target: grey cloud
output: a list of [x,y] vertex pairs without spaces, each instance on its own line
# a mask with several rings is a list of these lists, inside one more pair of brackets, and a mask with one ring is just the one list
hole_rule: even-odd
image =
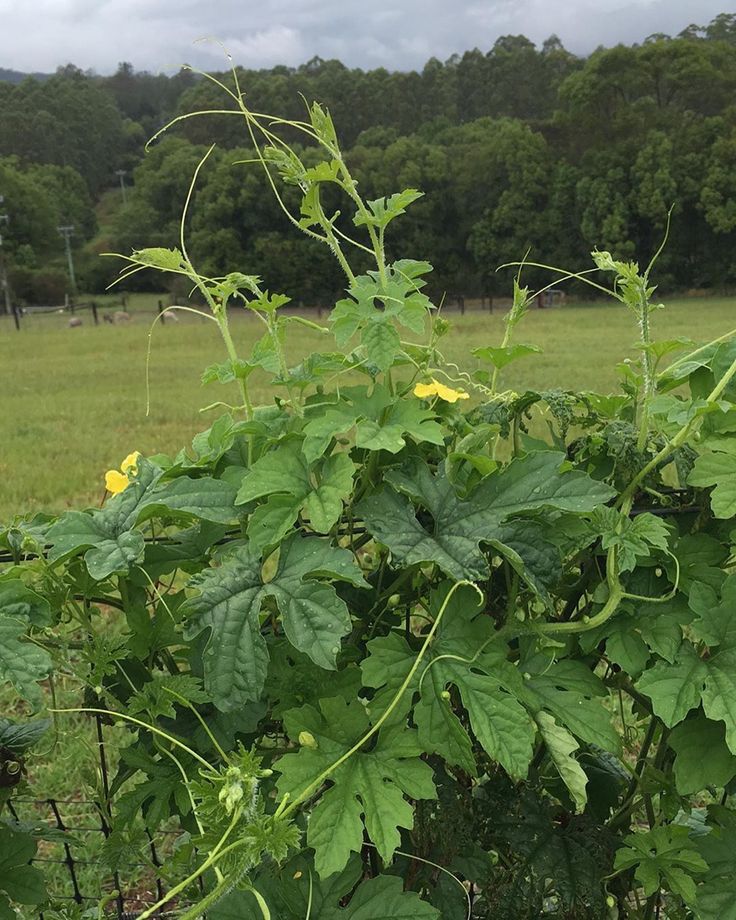
[[442,59],[472,47],[490,48],[500,35],[523,33],[538,44],[554,32],[570,50],[584,55],[599,44],[640,41],[653,32],[676,33],[693,21],[703,24],[724,9],[724,0],[568,0],[560,4],[543,0],[406,0],[400,3],[376,0],[369,4],[352,0],[149,0],[0,0],[0,65],[21,70],[49,70],[68,62],[106,74],[124,59],[140,69],[173,70],[185,61],[207,69],[224,67],[223,50],[214,42],[197,42],[204,37],[218,38],[228,47],[237,63],[252,67],[268,67],[278,64],[299,65],[315,55],[340,59],[349,66],[418,69],[432,56]]

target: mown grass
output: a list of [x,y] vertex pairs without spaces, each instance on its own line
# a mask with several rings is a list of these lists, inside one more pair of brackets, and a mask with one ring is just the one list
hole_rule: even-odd
[[[81,328],[70,329],[64,316],[27,317],[19,334],[8,320],[0,320],[0,363],[2,386],[2,412],[0,416],[0,521],[16,514],[100,503],[104,473],[134,449],[144,453],[175,452],[216,416],[216,411],[200,413],[200,408],[217,400],[236,401],[235,387],[201,386],[200,373],[207,364],[224,359],[218,331],[213,323],[182,314],[181,322],[154,329],[150,374],[152,393],[150,414],[146,416],[145,364],[151,314],[142,311],[156,302],[157,296],[139,295],[131,305],[135,316],[129,326],[92,325],[88,317]],[[569,306],[546,311],[530,310],[517,338],[541,346],[544,354],[523,359],[505,372],[503,385],[514,388],[588,388],[608,392],[616,387],[616,362],[635,356],[636,328],[626,309],[615,305]],[[685,335],[703,342],[736,326],[736,299],[673,300],[655,316],[655,334],[662,339]],[[470,349],[485,344],[498,344],[502,334],[502,313],[470,312],[464,316],[449,314],[453,327],[443,346],[447,358],[465,370],[477,366]],[[334,349],[333,339],[300,327],[294,327],[289,350],[293,359],[313,348]],[[234,339],[245,349],[262,328],[243,313],[233,313]],[[256,402],[269,402],[273,397],[264,380],[253,379]]]

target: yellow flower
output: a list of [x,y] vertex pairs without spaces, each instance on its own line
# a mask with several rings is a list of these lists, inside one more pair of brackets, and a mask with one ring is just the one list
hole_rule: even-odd
[[109,470],[105,475],[105,485],[107,490],[113,494],[117,494],[123,491],[130,484],[130,474],[134,475],[137,471],[137,464],[141,455],[138,451],[134,451],[125,458],[122,462],[119,470]]
[[446,386],[438,381],[433,377],[431,384],[417,384],[413,391],[414,395],[420,398],[427,398],[436,396],[445,401],[450,403],[454,403],[462,399],[469,399],[469,394],[461,390],[456,390]]

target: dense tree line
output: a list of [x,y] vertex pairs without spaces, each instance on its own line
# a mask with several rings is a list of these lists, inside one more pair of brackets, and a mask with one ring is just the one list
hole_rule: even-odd
[[[585,60],[574,56],[553,36],[539,48],[522,36],[504,36],[486,53],[476,49],[446,61],[430,60],[420,73],[349,69],[339,62],[315,59],[300,67],[236,72],[251,109],[302,119],[305,99],[318,99],[329,108],[365,194],[373,197],[411,185],[426,193],[403,223],[402,248],[422,253],[438,267],[437,291],[473,293],[497,291],[496,265],[525,255],[542,262],[580,268],[593,245],[613,250],[619,257],[647,257],[662,240],[669,207],[674,204],[670,240],[661,264],[665,285],[680,289],[734,285],[736,277],[736,15],[723,14],[705,27],[691,26],[675,38],[655,34],[640,45],[598,49]],[[343,283],[328,254],[287,232],[286,218],[266,192],[260,167],[236,162],[253,158],[243,120],[229,115],[209,115],[182,121],[143,155],[144,140],[172,117],[194,111],[236,108],[221,88],[185,69],[172,77],[140,73],[123,63],[112,77],[99,77],[68,66],[49,78],[0,83],[0,190],[12,215],[7,249],[16,267],[30,271],[60,252],[56,221],[75,223],[77,244],[87,243],[81,269],[85,286],[97,289],[112,278],[112,264],[92,258],[97,251],[176,243],[178,218],[194,168],[210,142],[218,145],[202,173],[191,217],[190,251],[210,274],[238,268],[263,275],[267,283],[307,302],[332,298]],[[132,185],[125,198],[109,190],[121,168]],[[96,236],[91,201],[101,199],[102,229]],[[232,88],[232,73],[216,76]]]

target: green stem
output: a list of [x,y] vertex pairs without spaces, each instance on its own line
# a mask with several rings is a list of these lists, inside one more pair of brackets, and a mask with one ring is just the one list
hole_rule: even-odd
[[636,766],[628,787],[621,806],[608,822],[609,830],[618,827],[630,820],[631,813],[634,805],[636,791],[640,783],[646,764],[648,754],[654,739],[659,722],[656,717],[652,716],[638,756]]
[[[168,891],[166,895],[150,908],[138,915],[138,920],[147,920],[158,912],[164,906],[179,894],[218,861],[218,855],[223,849],[228,838],[233,831],[240,817],[240,810],[236,810],[228,827],[205,861],[192,873],[188,877]],[[228,881],[224,878],[219,885],[223,885]],[[199,912],[193,916],[200,916]],[[197,908],[201,906],[201,901]]]
[[652,920],[655,911],[660,901],[661,893],[660,889],[648,898],[645,907],[645,911],[643,920]]
[[649,404],[653,390],[653,373],[651,357],[649,346],[651,342],[649,319],[649,312],[650,306],[644,289],[640,295],[640,326],[643,349],[642,363],[644,380],[643,392],[641,396],[639,431],[637,445],[639,452],[643,451],[646,445],[649,421]]
[[512,420],[512,456],[517,457],[521,454],[521,449],[519,417],[517,413]]
[[385,227],[380,227],[378,234],[378,247],[379,259],[380,263],[385,264]]
[[355,281],[355,276],[344,254],[335,234],[331,223],[324,213],[319,197],[318,196],[316,202],[317,212],[321,226],[325,233],[329,247],[333,254],[337,259],[351,286]]
[[617,573],[615,547],[611,547],[607,553],[606,579],[609,589],[609,596],[600,611],[592,617],[586,615],[578,620],[560,620],[543,623],[536,621],[507,621],[505,625],[493,634],[494,641],[507,641],[523,635],[577,634],[595,629],[609,620],[616,612],[620,603],[626,596]]
[[[218,325],[229,356],[233,365],[233,369],[235,372],[235,365],[238,359],[237,351],[234,344],[229,328],[227,316],[227,307],[224,302],[219,310],[207,291],[206,296],[213,312],[217,319]],[[253,408],[250,400],[246,381],[241,377],[237,375],[237,380],[243,404],[245,407],[247,420],[251,420],[253,416]]]
[[[194,906],[181,915],[180,920],[197,920],[204,915],[205,911],[211,908],[223,897],[228,893],[232,886],[232,881],[226,877],[210,892],[206,895]],[[254,888],[250,886],[241,890],[249,892],[255,899],[260,910],[263,920],[271,920],[271,914],[266,902],[260,893]]]
[[[405,581],[413,577],[414,572],[411,568],[403,570],[385,590],[381,591],[378,599],[365,617],[367,622],[382,603],[396,593],[398,588],[402,586]],[[373,637],[388,608],[384,605],[383,609],[371,626],[368,635],[369,639]]]
[[[693,417],[677,433],[657,454],[653,459],[643,467],[620,496],[617,504],[622,505],[626,502],[630,503],[638,486],[644,479],[676,450],[685,443],[697,419]],[[706,404],[712,404],[718,400],[726,387],[736,373],[736,359],[734,361],[706,399]]]
[[507,597],[506,614],[507,620],[510,619],[515,608],[519,587],[519,575],[517,571],[513,570],[507,592]]
[[564,633],[580,633],[594,629],[605,623],[616,611],[623,595],[622,587],[617,582],[603,608],[595,616],[579,621],[569,621],[557,623],[546,623],[535,627],[535,631],[546,635]]
[[624,595],[624,591],[616,573],[616,567],[615,548],[613,547],[608,551],[607,562],[607,580],[609,588],[609,597],[599,612],[591,617],[584,617],[580,620],[575,620],[537,624],[531,624],[531,630],[545,635],[570,633],[575,634],[592,630],[603,624],[614,615]]
[[289,374],[285,354],[279,336],[278,321],[272,313],[267,316],[267,327],[272,341],[279,365],[279,369],[286,386],[291,405],[299,417],[303,417],[303,409],[299,400],[294,397],[292,385],[289,381]]
[[[497,366],[494,365],[490,388],[490,395],[496,395],[497,387],[500,370]],[[508,346],[511,335],[511,326],[507,323],[505,327],[505,332],[500,346],[503,350]]]
[[96,713],[124,720],[164,738],[187,753],[200,763],[203,768],[210,774],[217,774],[215,768],[195,751],[175,736],[155,726],[127,714],[106,709],[91,707],[78,707],[76,708],[63,708],[52,711],[60,713]]
[[361,197],[356,190],[355,181],[344,163],[340,158],[340,167],[343,174],[342,187],[355,204],[359,213],[363,217],[373,249],[380,278],[381,285],[385,290],[386,282],[386,270],[384,253],[381,242],[371,221],[371,217]]

